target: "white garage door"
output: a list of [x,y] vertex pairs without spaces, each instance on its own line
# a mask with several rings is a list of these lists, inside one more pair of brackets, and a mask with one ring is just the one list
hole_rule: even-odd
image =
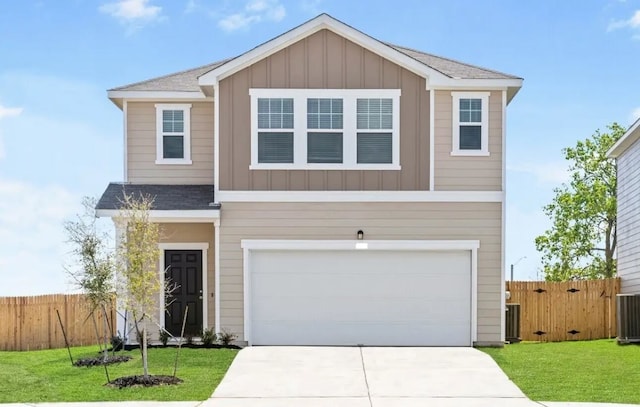
[[252,250],[249,261],[250,291],[251,296],[249,326],[252,345],[354,345],[389,346],[471,346],[471,251],[322,251],[300,250],[266,251]]

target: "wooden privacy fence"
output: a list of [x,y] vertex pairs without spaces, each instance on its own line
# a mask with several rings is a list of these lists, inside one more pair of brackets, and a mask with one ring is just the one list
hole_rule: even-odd
[[[27,350],[60,348],[66,346],[56,311],[58,309],[68,339],[71,346],[77,346],[97,343],[96,334],[92,319],[90,315],[90,307],[84,295],[77,294],[65,295],[61,294],[25,297],[0,297],[0,350]],[[113,322],[115,322],[115,307],[106,310],[110,314],[109,318],[113,335]],[[104,325],[99,321],[99,328],[102,335]]]
[[618,278],[611,279],[558,282],[531,282],[525,281],[507,282],[507,289],[511,294],[511,298],[506,303],[520,303],[520,331],[521,339],[525,341],[548,341],[587,340],[594,339],[611,338],[616,336],[616,296],[619,292],[620,282]]

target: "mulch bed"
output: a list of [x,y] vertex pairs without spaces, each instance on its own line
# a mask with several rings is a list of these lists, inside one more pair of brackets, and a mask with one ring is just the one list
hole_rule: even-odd
[[79,359],[73,362],[73,365],[77,367],[86,367],[108,365],[126,362],[132,359],[132,356],[122,355],[112,356],[108,356],[106,362],[103,356],[89,358],[85,358]]
[[115,379],[106,385],[119,388],[123,388],[135,386],[140,386],[147,387],[165,385],[175,385],[184,381],[176,377],[163,375],[150,375],[148,376],[138,375],[128,376]]

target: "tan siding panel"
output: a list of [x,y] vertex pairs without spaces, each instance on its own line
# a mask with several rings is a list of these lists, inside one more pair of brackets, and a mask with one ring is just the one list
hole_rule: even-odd
[[156,155],[156,112],[154,103],[142,102],[128,102],[127,107],[128,115],[127,120],[127,177],[129,182],[136,183],[181,184],[213,184],[213,116],[214,108],[212,102],[191,102],[191,145],[192,165],[155,165]]
[[[429,190],[429,97],[424,79],[327,30],[322,30],[222,80],[220,84],[221,109],[220,114],[220,190]],[[298,171],[249,170],[251,151],[250,124],[251,120],[249,88],[306,88],[401,89],[400,106],[401,115],[400,134],[400,171],[326,171],[318,170]]]
[[242,291],[243,257],[240,241],[244,239],[355,239],[356,230],[363,230],[366,239],[417,240],[481,240],[478,255],[478,340],[484,342],[498,342],[500,338],[501,253],[501,204],[497,203],[225,203],[222,212],[222,223],[220,233],[221,277],[221,313],[223,327],[243,335],[243,314],[235,311],[242,308]]
[[435,190],[502,190],[502,93],[498,91],[491,91],[489,101],[489,148],[490,156],[486,157],[451,156],[452,146],[452,100],[451,91],[435,91],[435,114],[437,118],[434,122]]

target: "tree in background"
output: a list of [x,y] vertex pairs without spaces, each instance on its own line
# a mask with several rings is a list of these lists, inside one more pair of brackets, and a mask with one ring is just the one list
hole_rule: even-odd
[[69,242],[72,246],[72,253],[80,266],[66,269],[75,284],[86,296],[91,307],[91,311],[93,315],[102,313],[104,340],[103,361],[107,363],[110,337],[109,323],[106,311],[112,306],[115,295],[114,275],[115,267],[113,252],[109,244],[108,234],[100,231],[96,223],[95,209],[96,199],[85,197],[82,202],[84,209],[84,213],[71,220],[65,222],[64,226]]
[[563,154],[570,163],[569,168],[571,176],[570,182],[554,190],[555,196],[552,202],[544,207],[544,212],[552,220],[552,227],[543,234],[535,239],[536,249],[542,253],[543,270],[546,280],[555,281],[563,281],[573,279],[592,279],[613,277],[616,272],[614,256],[617,244],[616,233],[616,163],[606,157],[606,153],[615,142],[626,132],[618,123],[609,124],[607,133],[601,133],[598,129],[590,138],[578,142],[575,147],[563,149]]
[[158,246],[160,235],[159,225],[150,221],[149,214],[154,200],[147,196],[133,197],[126,194],[122,203],[123,208],[116,222],[120,223],[126,234],[118,245],[118,256],[120,260],[118,266],[120,279],[118,293],[125,306],[129,310],[134,319],[138,336],[141,340],[140,344],[143,363],[143,371],[144,377],[149,377],[147,352],[148,334],[148,323],[153,322],[155,314],[158,310],[158,299],[161,291],[164,287],[164,281],[157,270],[160,251]]

